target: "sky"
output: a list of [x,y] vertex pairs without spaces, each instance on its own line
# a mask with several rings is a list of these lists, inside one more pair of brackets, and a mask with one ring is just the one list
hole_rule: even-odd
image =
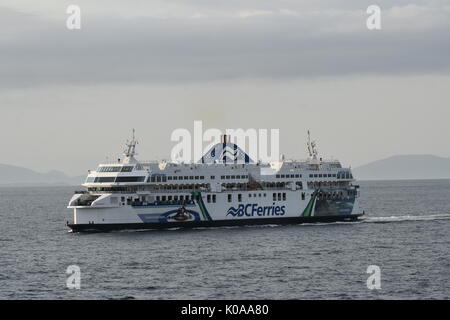
[[[134,127],[139,141],[139,159],[168,159],[175,143],[170,141],[171,133],[178,128],[193,130],[194,120],[202,120],[204,128],[233,129],[280,129],[280,151],[287,158],[305,158],[307,129],[311,131],[321,155],[336,158],[353,167],[396,154],[432,154],[450,158],[450,0],[328,0],[216,0],[150,0],[143,1],[93,0],[44,0],[40,1],[2,0],[0,9],[0,163],[22,166],[43,172],[55,169],[74,175],[83,174],[103,161],[117,159]],[[67,6],[77,4],[81,10],[81,30],[70,30],[66,28]],[[367,30],[367,7],[374,4],[381,8],[381,30]]]

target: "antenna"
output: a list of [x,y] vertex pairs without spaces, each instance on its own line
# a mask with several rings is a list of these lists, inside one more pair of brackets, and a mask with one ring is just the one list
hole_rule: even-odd
[[132,157],[138,153],[135,152],[135,148],[138,143],[138,142],[135,138],[135,130],[133,127],[132,132],[132,139],[131,141],[127,140],[126,144],[127,148],[124,152],[124,155],[129,158]]
[[307,142],[307,146],[309,157],[312,159],[317,159],[318,152],[317,149],[317,145],[316,141],[311,141],[310,133],[309,129],[307,132],[308,136]]

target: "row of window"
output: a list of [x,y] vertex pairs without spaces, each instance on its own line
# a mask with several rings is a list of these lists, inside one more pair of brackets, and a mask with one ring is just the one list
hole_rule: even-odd
[[[284,193],[273,193],[273,201],[286,201],[286,193],[282,192]],[[248,196],[250,199],[251,197],[258,198],[265,197],[268,195],[265,193],[255,193],[253,194],[249,193]],[[233,196],[232,194],[228,194],[227,200],[229,201],[227,202],[232,202],[233,200]],[[242,202],[242,194],[237,194],[237,200],[238,202]],[[208,200],[209,195],[208,194],[207,201],[207,202],[211,202]],[[216,200],[212,201],[215,202],[215,201]]]
[[[158,175],[154,175],[150,177],[150,182],[161,182],[187,180],[204,180],[206,176],[172,176]],[[220,177],[222,180],[229,179],[248,179],[248,175],[224,175]],[[210,179],[213,180],[215,179],[215,176],[210,176]]]
[[227,179],[248,179],[248,175],[222,175],[221,178],[222,180]]
[[192,195],[173,195],[175,196],[169,195],[167,196],[165,195],[161,196],[156,196],[156,200],[157,202],[176,201],[192,201],[194,200],[194,196]]
[[102,166],[97,169],[97,172],[130,172],[133,170],[133,166]]
[[277,173],[276,178],[300,178],[303,176],[300,174],[289,174],[291,175],[287,174],[286,175],[284,174],[278,174]]
[[[206,178],[203,176],[169,176],[168,175],[167,180],[202,180]],[[210,178],[214,179],[213,176]],[[158,176],[155,177],[158,178]],[[165,178],[165,176],[162,177]],[[156,181],[159,182],[159,180]],[[165,182],[165,180],[162,181]],[[153,180],[152,181],[153,183]]]
[[315,178],[319,177],[320,178],[325,177],[323,178],[330,177],[336,177],[336,174],[309,174],[310,179],[311,178],[313,177]]
[[124,176],[122,177],[89,177],[86,179],[86,183],[112,183],[117,182],[115,183],[122,182],[144,182],[145,180],[145,176]]

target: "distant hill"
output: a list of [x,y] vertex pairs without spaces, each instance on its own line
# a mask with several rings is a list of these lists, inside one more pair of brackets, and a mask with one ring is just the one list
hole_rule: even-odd
[[386,180],[409,179],[450,179],[450,158],[445,158],[432,155],[398,155],[376,161],[357,167],[352,170],[356,179],[361,180]]
[[46,173],[40,173],[26,168],[10,165],[0,164],[0,185],[46,185],[80,185],[84,180],[85,176],[69,177],[64,173],[59,171],[53,170]]

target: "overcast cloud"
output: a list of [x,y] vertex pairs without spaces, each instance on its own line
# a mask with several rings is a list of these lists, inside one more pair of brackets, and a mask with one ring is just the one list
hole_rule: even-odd
[[0,88],[55,84],[87,84],[125,82],[190,82],[249,77],[268,79],[336,75],[376,73],[448,73],[450,65],[450,5],[442,1],[426,1],[415,3],[400,1],[397,6],[382,8],[382,31],[367,31],[364,1],[331,1],[335,6],[326,6],[322,0],[314,7],[296,5],[296,1],[225,1],[228,6],[213,6],[218,1],[167,1],[166,6],[157,1],[145,11],[134,12],[132,6],[121,15],[113,15],[114,10],[108,9],[100,15],[98,8],[109,8],[108,2],[97,2],[91,13],[89,2],[79,1],[82,12],[82,30],[70,31],[65,28],[65,7],[60,4],[50,8],[61,8],[60,16],[36,14],[33,10],[25,11],[26,6],[4,7],[0,9],[0,20],[5,26],[1,28],[0,45],[1,72]]
[[[337,0],[278,0],[156,0],[148,1],[78,0],[74,1],[56,0],[33,1],[25,0],[3,0],[0,6],[0,133],[0,163],[17,164],[42,171],[57,169],[78,175],[108,157],[115,158],[132,128],[136,128],[141,141],[140,152],[143,158],[168,158],[171,149],[170,132],[179,127],[192,129],[193,120],[204,120],[206,128],[278,128],[282,139],[281,152],[290,157],[305,157],[304,142],[307,128],[311,129],[319,141],[320,152],[332,155],[353,166],[395,154],[422,153],[450,156],[449,128],[450,74],[450,0],[397,0],[393,1]],[[74,31],[66,29],[66,9],[69,4],[80,5],[82,13],[82,29]],[[367,7],[377,3],[382,9],[382,30],[370,31],[366,29]]]

